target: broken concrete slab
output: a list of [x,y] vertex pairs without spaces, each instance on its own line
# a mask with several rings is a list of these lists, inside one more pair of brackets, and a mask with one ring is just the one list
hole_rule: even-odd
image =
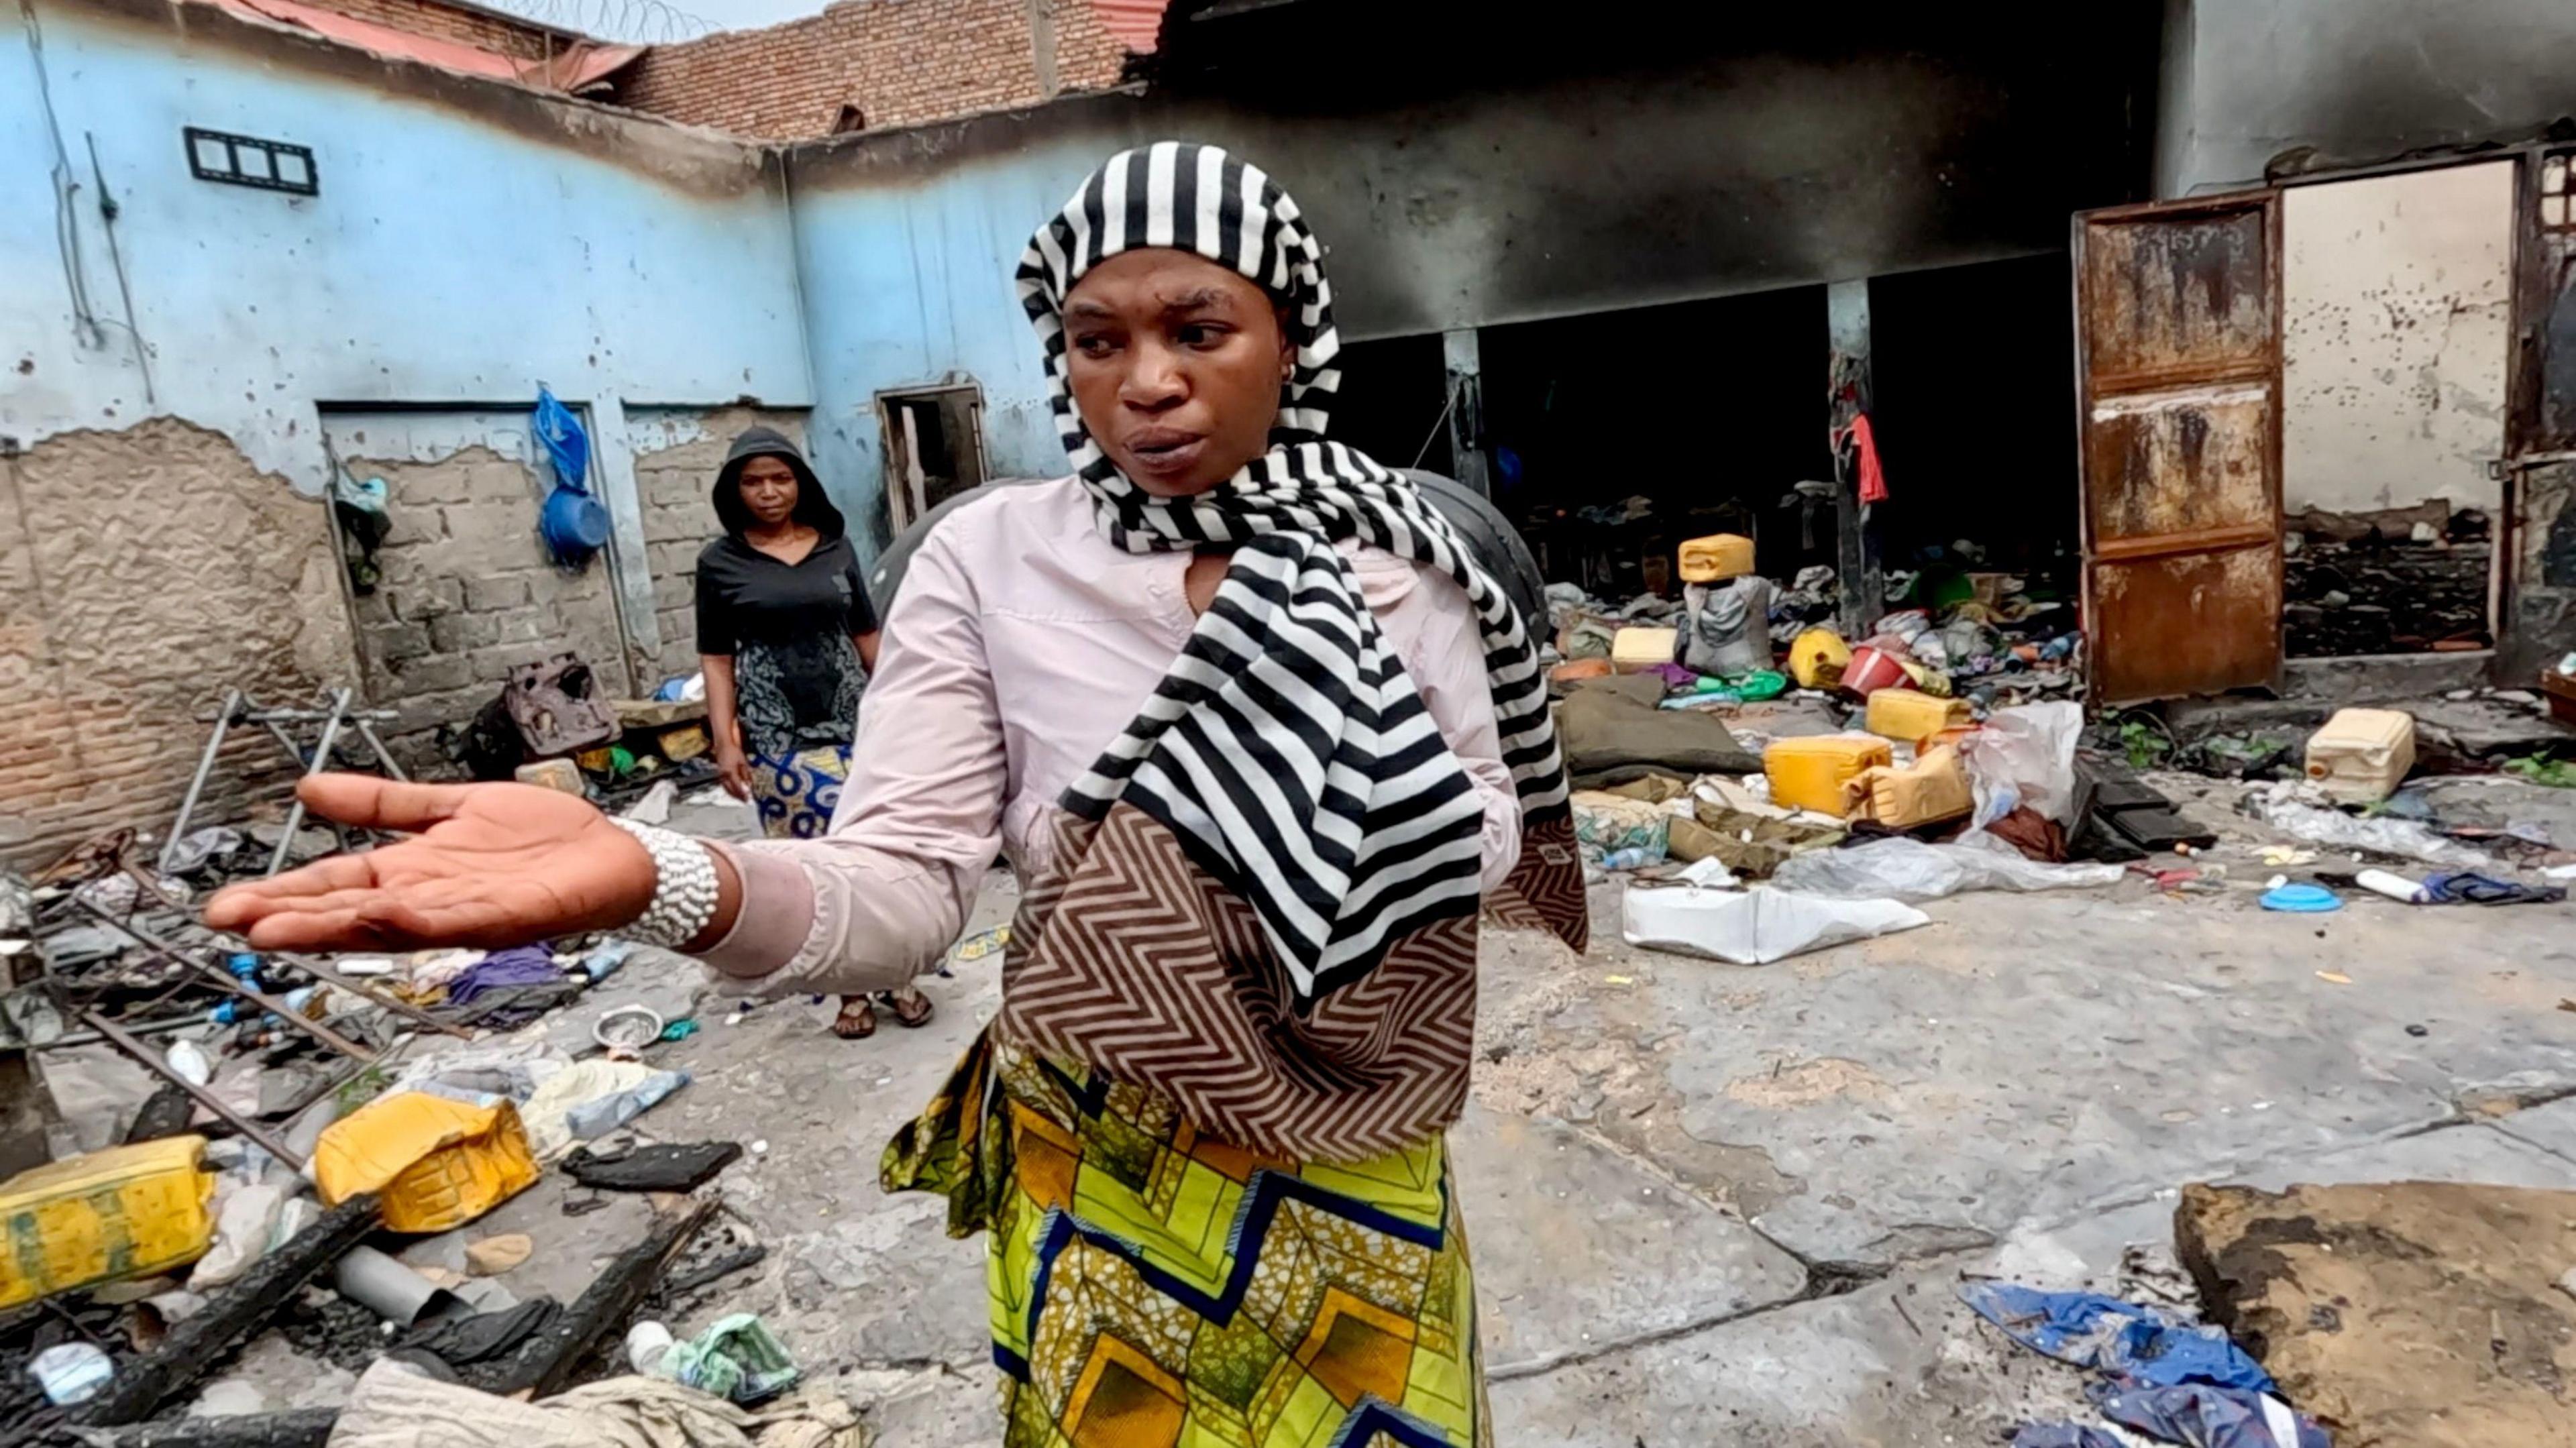
[[1473,1107],[1449,1136],[1457,1191],[1465,1209],[1480,1301],[1479,1320],[1487,1364],[1496,1371],[1518,1370],[1642,1337],[1682,1329],[1796,1296],[1808,1285],[1804,1266],[1742,1222],[1624,1159],[1596,1140],[1562,1124],[1532,1121]]
[[2495,1118],[2490,1124],[2494,1130],[2550,1152],[2576,1166],[2576,1099],[2560,1099]]
[[1490,1390],[1499,1441],[1579,1448],[1693,1448],[1707,1444],[1760,1444],[1767,1448],[1924,1448],[2001,1442],[2017,1422],[2094,1416],[2082,1397],[2081,1375],[1983,1330],[1952,1294],[1955,1272],[1930,1270],[1864,1286],[1845,1295],[1802,1301],[1697,1331],[1613,1351],[1537,1375],[1498,1374]]
[[2202,1290],[2207,1317],[2228,1327],[2280,1382],[2287,1398],[2328,1427],[2344,1448],[2403,1444],[2434,1448],[2479,1448],[2502,1443],[2548,1448],[2576,1446],[2576,1417],[2565,1404],[2566,1384],[2576,1377],[2576,1301],[2557,1285],[2576,1257],[2576,1192],[2453,1183],[2401,1182],[2327,1187],[2301,1186],[2277,1195],[2247,1188],[2186,1187],[2176,1215],[2177,1248]]
[[[2506,1082],[2523,1097],[2576,1086],[2576,1016],[2553,1009],[2560,994],[2576,995],[2576,970],[2553,912],[2459,914],[2393,906],[2322,919],[2264,914],[2248,890],[2186,901],[2123,886],[2044,897],[1986,893],[1930,903],[1936,927],[1752,970],[1598,944],[1581,969],[1489,954],[1486,1040],[1510,1052],[1483,1080],[1488,1100],[1507,1081],[1512,1107],[1576,1118],[1748,1216],[1761,1231],[1809,1260],[1882,1265],[1987,1243],[2027,1221],[2060,1221],[2177,1185],[2380,1141],[2452,1118],[2471,1082]],[[2030,1018],[2032,1000],[2050,1003],[2045,1023]]]

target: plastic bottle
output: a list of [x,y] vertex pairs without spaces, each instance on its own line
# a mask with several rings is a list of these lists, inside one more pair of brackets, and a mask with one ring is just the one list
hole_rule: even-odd
[[2363,888],[2392,899],[2411,904],[2428,903],[2429,895],[2422,884],[2384,871],[2372,869],[2361,871],[2356,877],[2356,883]]
[[1633,847],[1609,853],[1603,860],[1604,869],[1616,871],[1640,869],[1657,862],[1648,850]]
[[674,1336],[664,1324],[652,1319],[636,1322],[626,1335],[625,1344],[628,1363],[635,1372],[647,1376],[657,1376],[663,1360],[675,1344]]

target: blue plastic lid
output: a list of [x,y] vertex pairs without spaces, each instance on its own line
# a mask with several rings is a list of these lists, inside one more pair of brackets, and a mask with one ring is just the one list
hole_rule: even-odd
[[2301,883],[2281,885],[2265,893],[2259,901],[2264,909],[2292,913],[2326,913],[2341,909],[2343,902],[2333,891],[2320,885]]

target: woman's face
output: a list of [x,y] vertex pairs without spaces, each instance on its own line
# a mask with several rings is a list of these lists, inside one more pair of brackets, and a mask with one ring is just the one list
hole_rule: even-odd
[[776,527],[791,518],[798,500],[798,479],[792,466],[781,458],[760,455],[747,461],[738,475],[738,489],[746,509],[765,527]]
[[1135,485],[1158,496],[1188,496],[1220,483],[1265,450],[1294,354],[1274,304],[1259,287],[1236,272],[1191,253],[1159,247],[1123,252],[1091,269],[1068,295],[1063,310],[1072,392],[1084,424],[1111,460]]

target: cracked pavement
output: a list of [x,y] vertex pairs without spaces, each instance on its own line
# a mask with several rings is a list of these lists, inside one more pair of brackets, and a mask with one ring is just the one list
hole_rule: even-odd
[[[1596,946],[1580,960],[1541,935],[1488,930],[1475,1099],[1452,1141],[1474,1253],[1499,1443],[1632,1448],[1690,1444],[1929,1445],[1997,1442],[2017,1421],[2078,1411],[2079,1374],[2005,1345],[1952,1296],[1962,1275],[2002,1274],[2052,1287],[2122,1288],[2124,1248],[2170,1243],[2172,1201],[2182,1183],[2451,1179],[2576,1188],[2576,1003],[2576,960],[2563,907],[2425,909],[2366,897],[2326,917],[2262,913],[2252,837],[2215,790],[2184,807],[2226,824],[2231,838],[2200,864],[2236,862],[2223,893],[2169,898],[2136,877],[2108,889],[2041,895],[1971,894],[1927,905],[1934,926],[1754,968],[1634,950],[1618,941],[1618,884],[1596,892]],[[877,1155],[998,1003],[994,960],[923,982],[941,1012],[929,1027],[851,1044],[828,1035],[829,1005],[777,1002],[729,1024],[723,1003],[701,1002],[701,1034],[658,1053],[697,1080],[641,1122],[657,1139],[765,1141],[720,1182],[771,1256],[687,1305],[688,1327],[740,1309],[764,1313],[804,1363],[866,1403],[884,1448],[995,1442],[979,1242],[947,1239],[936,1200],[879,1193]],[[634,1231],[640,1200],[567,1222],[559,1175],[475,1228],[582,1242],[511,1274],[513,1291],[572,1291]],[[560,1027],[621,1001],[694,992],[693,968],[674,958],[629,967]],[[998,874],[970,930],[1006,919],[1016,892]]]

